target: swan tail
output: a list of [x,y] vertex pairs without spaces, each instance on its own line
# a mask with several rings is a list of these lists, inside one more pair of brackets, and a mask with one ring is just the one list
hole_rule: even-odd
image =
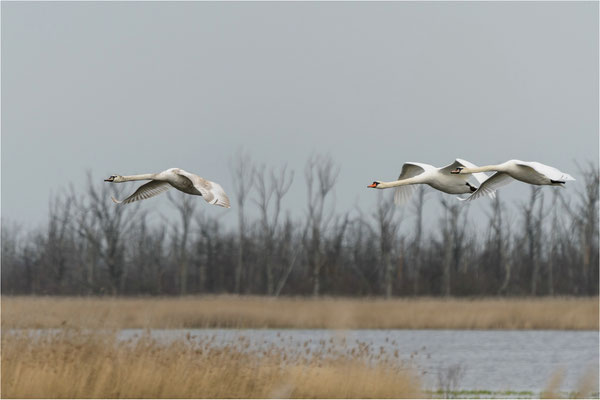
[[571,175],[564,173],[566,174],[563,174],[562,180],[567,181],[575,181],[575,177],[574,179]]

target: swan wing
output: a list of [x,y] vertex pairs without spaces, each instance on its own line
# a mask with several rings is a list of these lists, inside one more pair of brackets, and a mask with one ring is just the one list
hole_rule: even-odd
[[[207,181],[211,184],[211,188],[208,193],[210,193],[208,197],[203,196],[207,202],[226,208],[230,208],[230,201],[228,197],[223,188],[219,184],[215,182]],[[212,200],[209,200],[209,197],[212,197]]]
[[428,170],[436,169],[431,165],[423,163],[411,162],[407,162],[403,164],[401,172],[398,178],[398,180],[411,178],[420,174]]
[[230,208],[230,200],[222,187],[218,183],[207,180],[197,175],[179,169],[178,174],[187,178],[191,181],[195,188],[200,192],[202,197],[210,204],[212,204],[226,208]]
[[468,197],[463,199],[459,198],[460,200],[471,201],[476,199],[482,196],[488,195],[493,198],[497,189],[508,184],[514,180],[511,176],[503,172],[497,172],[482,183],[480,187]]
[[[398,179],[399,180],[411,178],[421,174],[427,170],[433,169],[434,167],[428,164],[412,162],[406,162],[402,167],[402,169]],[[416,188],[416,185],[407,185],[403,186],[399,186],[395,189],[394,198],[394,202],[396,205],[400,205],[404,204],[409,201],[413,194]]]
[[521,167],[529,168],[533,170],[532,173],[537,173],[543,175],[548,178],[552,180],[559,181],[564,181],[575,180],[571,175],[564,173],[557,169],[553,167],[537,162],[531,162],[519,161],[514,163]]
[[136,201],[141,200],[147,199],[158,195],[166,191],[171,187],[168,182],[162,181],[153,180],[141,186],[132,194],[126,198],[124,200],[120,201],[111,196],[114,203],[121,204],[128,204]]
[[394,203],[397,205],[402,205],[407,203],[411,198],[416,188],[416,185],[406,185],[404,186],[400,186],[396,187],[394,194]]

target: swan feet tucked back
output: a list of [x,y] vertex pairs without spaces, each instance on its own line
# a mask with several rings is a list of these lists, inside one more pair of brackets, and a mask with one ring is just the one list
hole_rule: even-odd
[[178,168],[171,168],[162,172],[154,174],[145,174],[128,176],[112,175],[103,181],[114,183],[142,180],[149,180],[151,181],[141,186],[131,195],[121,201],[111,197],[115,203],[128,204],[140,200],[148,199],[164,192],[172,187],[188,194],[202,196],[208,203],[227,208],[230,208],[230,202],[228,197],[223,189],[218,183],[207,180],[197,175],[190,173]]

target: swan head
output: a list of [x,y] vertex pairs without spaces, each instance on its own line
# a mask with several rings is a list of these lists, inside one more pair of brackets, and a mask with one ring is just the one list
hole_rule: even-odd
[[372,184],[367,186],[369,188],[378,188],[378,184],[379,185],[382,183],[379,181],[374,181]]
[[450,172],[452,173],[450,174],[458,174],[465,168],[463,167],[458,167]]
[[122,176],[118,175],[111,175],[111,176],[103,181],[108,182],[122,182],[124,181]]

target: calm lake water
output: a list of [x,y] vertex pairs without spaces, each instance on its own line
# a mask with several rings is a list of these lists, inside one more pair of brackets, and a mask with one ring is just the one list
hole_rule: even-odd
[[[580,379],[587,373],[597,373],[599,362],[599,333],[595,331],[524,331],[422,330],[353,330],[345,331],[323,330],[269,330],[194,329],[190,330],[153,330],[150,335],[161,340],[171,340],[185,338],[189,333],[191,340],[204,341],[211,340],[212,346],[236,345],[249,342],[249,348],[258,349],[275,346],[284,348],[291,354],[317,350],[326,346],[337,346],[348,351],[369,345],[370,352],[392,354],[397,350],[401,361],[420,372],[426,389],[437,390],[444,383],[455,382],[453,390],[530,391],[537,393],[546,388],[552,376],[558,371],[565,372],[560,390],[566,392],[576,390]],[[119,336],[125,340],[143,334],[142,330],[123,330]],[[594,391],[598,391],[597,381]]]

